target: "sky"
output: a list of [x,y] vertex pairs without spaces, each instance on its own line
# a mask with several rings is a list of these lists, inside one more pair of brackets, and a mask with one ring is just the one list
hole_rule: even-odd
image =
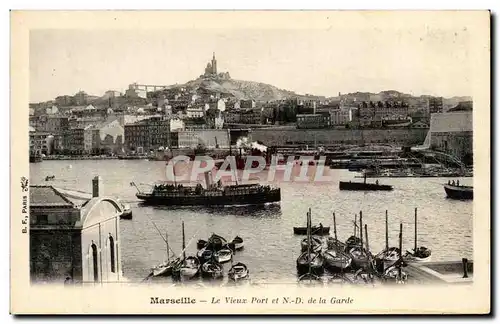
[[81,90],[93,95],[103,95],[106,90],[125,91],[130,83],[166,85],[185,82],[195,79],[201,74],[215,51],[219,72],[228,71],[233,79],[263,82],[302,94],[311,94],[329,96],[358,91],[375,93],[384,90],[395,90],[416,95],[427,94],[447,97],[472,95],[471,85],[470,34],[466,28],[430,28],[423,23],[421,28],[406,29],[402,26],[390,28],[353,28],[347,25],[343,28],[315,29],[219,29],[91,30],[75,29],[31,30],[30,35],[30,102],[38,102],[52,99],[59,95],[71,95]]

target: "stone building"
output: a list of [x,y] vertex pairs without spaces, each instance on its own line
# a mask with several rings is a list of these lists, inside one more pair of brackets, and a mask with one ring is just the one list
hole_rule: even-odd
[[93,180],[93,198],[85,202],[81,207],[76,205],[55,188],[51,186],[30,186],[30,275],[32,283],[61,283],[70,282],[76,284],[89,284],[93,285],[119,281],[123,280],[120,247],[120,238],[119,217],[122,212],[121,204],[109,197],[99,197],[99,177]]
[[472,163],[473,149],[473,111],[454,111],[456,112],[437,113],[431,114],[430,127],[430,144],[431,148],[454,156],[466,163]]
[[325,128],[329,127],[331,123],[329,114],[298,114],[296,115],[297,121],[297,128],[302,129],[306,129]]
[[125,141],[125,149],[131,151],[137,151],[138,148],[142,148],[143,151],[155,150],[161,147],[171,147],[170,136],[170,121],[168,118],[160,117],[154,117],[148,119],[142,120],[132,124],[125,125],[124,129]]

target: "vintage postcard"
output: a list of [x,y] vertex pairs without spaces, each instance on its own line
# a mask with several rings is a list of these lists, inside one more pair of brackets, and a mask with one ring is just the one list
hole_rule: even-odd
[[11,314],[488,314],[490,308],[490,11],[11,11]]

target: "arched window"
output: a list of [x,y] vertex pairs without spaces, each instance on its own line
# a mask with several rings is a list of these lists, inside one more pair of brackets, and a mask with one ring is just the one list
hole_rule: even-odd
[[98,255],[97,246],[94,244],[91,245],[92,253],[92,261],[94,282],[98,282],[99,278],[98,265]]
[[114,273],[116,272],[115,259],[115,245],[113,237],[110,234],[109,239],[110,258],[111,268],[111,272]]

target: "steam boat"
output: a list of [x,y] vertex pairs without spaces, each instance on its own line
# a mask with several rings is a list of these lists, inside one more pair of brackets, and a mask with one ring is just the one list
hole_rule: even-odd
[[136,197],[142,200],[145,204],[152,205],[183,206],[214,206],[249,205],[257,205],[280,202],[281,198],[281,189],[257,184],[240,184],[232,185],[212,184],[208,171],[205,175],[207,185],[205,189],[201,184],[194,186],[185,186],[181,184],[155,184],[151,192],[144,192],[137,189]]

